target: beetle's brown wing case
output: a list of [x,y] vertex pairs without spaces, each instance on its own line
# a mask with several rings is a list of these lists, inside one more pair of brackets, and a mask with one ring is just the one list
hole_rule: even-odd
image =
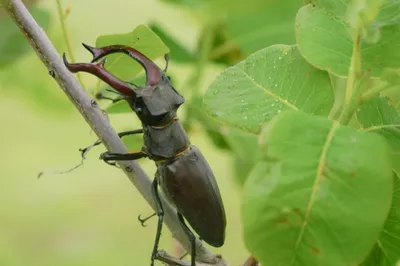
[[164,165],[159,168],[159,173],[160,185],[164,193],[167,197],[176,207],[179,212],[183,215],[190,225],[203,240],[212,246],[219,247],[224,244],[225,236],[226,219],[224,207],[214,175],[205,158],[195,146],[191,146],[190,150],[177,158],[174,162]]

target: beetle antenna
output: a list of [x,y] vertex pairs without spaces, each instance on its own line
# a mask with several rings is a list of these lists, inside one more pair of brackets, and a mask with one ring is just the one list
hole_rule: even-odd
[[164,58],[166,62],[166,63],[165,67],[163,71],[164,73],[168,71],[167,70],[169,65],[169,54],[165,54],[164,57]]
[[123,99],[119,98],[113,98],[105,96],[100,92],[98,92],[97,94],[96,92],[95,98],[99,100],[109,100],[113,102],[114,103],[119,101]]
[[109,92],[114,93],[123,97],[125,96],[125,95],[121,93],[110,88],[106,88],[105,90]]

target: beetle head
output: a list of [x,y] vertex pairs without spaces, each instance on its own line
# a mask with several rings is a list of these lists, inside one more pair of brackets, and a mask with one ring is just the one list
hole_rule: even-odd
[[[79,72],[81,71],[90,73],[96,76],[108,84],[119,92],[129,104],[136,113],[142,122],[149,125],[158,126],[162,126],[176,115],[176,112],[180,105],[184,103],[184,98],[174,89],[168,77],[166,77],[164,71],[160,69],[157,65],[144,55],[135,49],[131,47],[120,45],[113,45],[100,48],[93,47],[83,44],[83,45],[93,56],[91,63],[78,63],[72,64],[68,63],[64,54],[63,58],[65,66],[72,72]],[[119,79],[107,71],[104,67],[105,60],[96,63],[96,61],[112,53],[125,53],[142,65],[146,73],[146,82],[145,86],[134,89],[129,86],[129,84]]]

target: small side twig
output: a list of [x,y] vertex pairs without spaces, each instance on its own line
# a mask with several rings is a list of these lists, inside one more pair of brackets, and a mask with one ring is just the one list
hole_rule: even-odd
[[[56,81],[90,126],[109,151],[117,153],[128,153],[127,149],[111,126],[109,122],[103,114],[97,103],[89,98],[73,75],[68,70],[64,65],[60,56],[50,41],[47,35],[40,27],[20,0],[10,0],[5,2],[4,6],[11,17],[27,39],[35,51],[38,56],[47,68],[50,74]],[[140,166],[135,161],[122,161],[118,163],[127,176],[151,207],[155,209],[154,201],[151,195],[151,181]],[[172,207],[162,198],[165,213],[164,220],[165,224],[185,249],[190,250],[190,243],[179,222]],[[216,255],[203,246],[198,239],[196,243],[197,249],[197,260],[215,265]]]
[[[57,5],[57,9],[58,15],[60,20],[61,28],[66,45],[68,53],[71,58],[71,62],[75,62],[75,58],[73,52],[67,29],[66,22],[66,16],[64,10],[62,6],[61,0],[58,0],[56,1]],[[84,90],[86,90],[86,89],[81,76],[81,73],[77,73],[77,78],[81,85]]]

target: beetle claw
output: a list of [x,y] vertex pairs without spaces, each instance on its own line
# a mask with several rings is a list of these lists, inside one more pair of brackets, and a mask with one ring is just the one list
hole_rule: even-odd
[[138,219],[141,224],[142,227],[146,227],[148,225],[144,224],[151,218],[157,214],[155,213],[153,213],[153,214],[145,218],[141,218],[141,215],[138,215]]
[[139,216],[138,214],[138,219],[141,224],[142,227],[146,227],[148,225],[145,224],[146,220],[147,219],[142,219],[140,214]]

